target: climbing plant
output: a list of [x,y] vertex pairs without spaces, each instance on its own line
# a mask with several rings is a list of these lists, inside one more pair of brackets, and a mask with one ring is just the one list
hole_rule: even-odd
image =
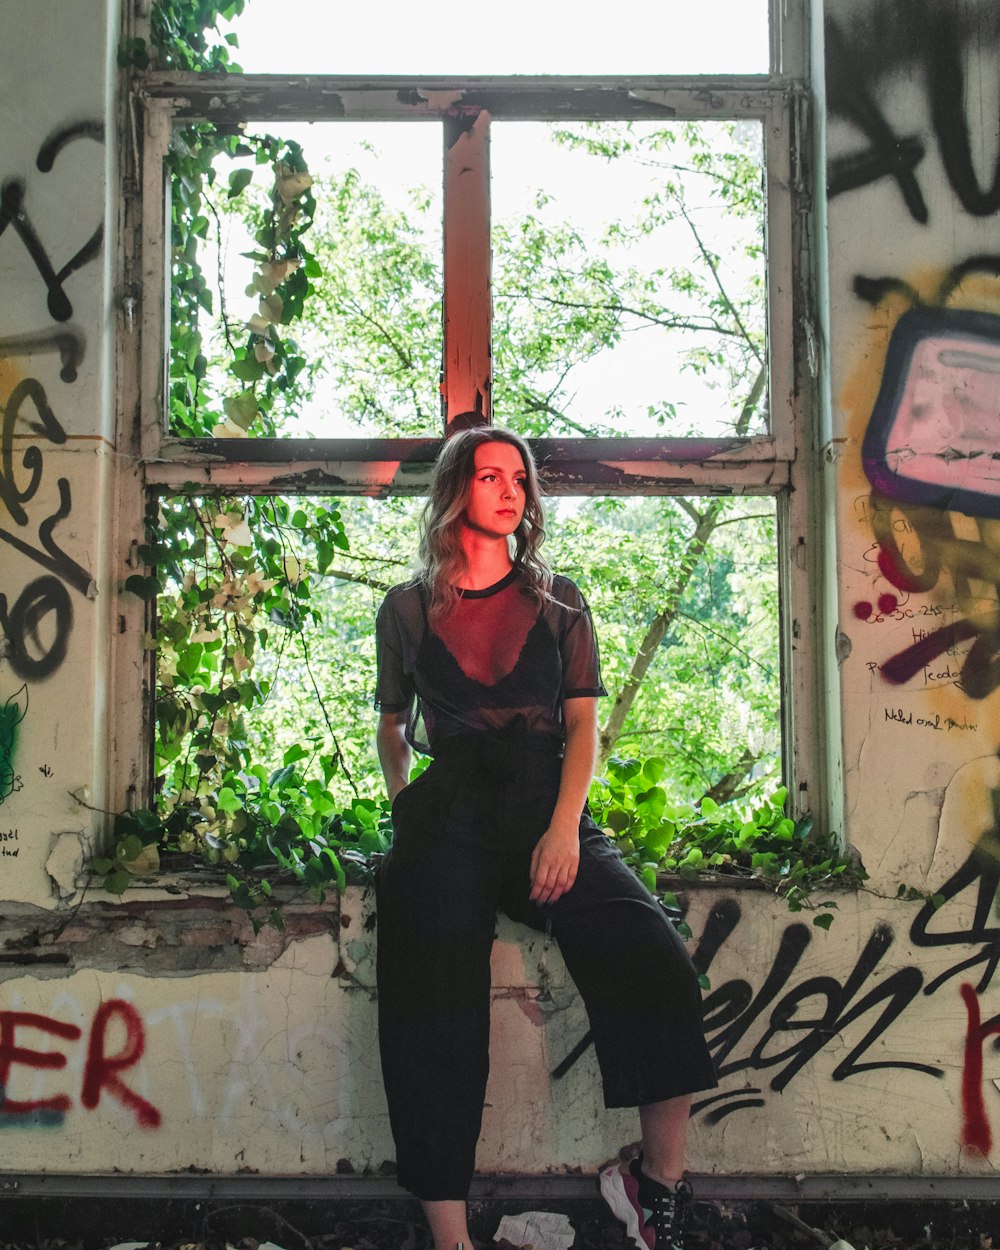
[[[111,856],[93,861],[109,892],[122,893],[135,875],[157,869],[161,850],[192,853],[249,871],[262,861],[299,874],[311,885],[346,879],[329,840],[330,777],[346,765],[329,716],[326,737],[286,751],[278,769],[261,765],[250,744],[246,720],[267,701],[272,679],[255,674],[258,653],[268,645],[279,658],[296,647],[325,716],[324,700],[312,673],[305,625],[322,620],[311,601],[310,572],[322,577],[336,552],[349,546],[341,515],[334,502],[293,508],[283,499],[206,498],[189,494],[159,500],[138,555],[151,572],[128,577],[123,588],[148,602],[153,620],[145,645],[156,654],[155,747],[156,801],[152,807],[115,816]],[[292,335],[321,269],[304,239],[316,212],[311,179],[300,145],[271,135],[228,132],[206,121],[176,130],[169,150],[171,272],[168,406],[171,430],[182,436],[245,437],[250,431],[273,434],[275,406],[294,402],[297,380],[307,364]],[[158,1],[152,12],[149,43],[136,37],[121,48],[122,65],[212,71],[238,69],[228,55],[236,36],[218,36],[218,22],[240,14],[245,0]],[[214,290],[225,301],[224,282],[211,282],[202,265],[210,224],[234,200],[244,200],[253,240],[246,293],[257,301],[254,313],[236,330],[225,307],[213,309]],[[358,815],[338,816],[337,828],[354,825],[362,851],[373,851],[364,817],[376,807],[359,799]],[[250,886],[231,877],[234,894],[244,907],[266,897],[271,887],[262,878]],[[224,330],[223,344],[211,343],[205,324],[217,310]],[[219,186],[218,169],[223,160],[231,169]],[[305,857],[296,845],[307,835],[311,844]]]

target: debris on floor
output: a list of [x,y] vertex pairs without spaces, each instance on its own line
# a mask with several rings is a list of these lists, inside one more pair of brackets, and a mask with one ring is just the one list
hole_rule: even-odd
[[518,1248],[530,1246],[534,1250],[570,1250],[575,1240],[575,1232],[566,1214],[538,1211],[530,1211],[515,1215],[503,1215],[493,1239],[502,1247],[504,1240],[510,1245]]
[[[0,1250],[433,1250],[418,1203],[404,1199],[252,1202],[165,1200],[122,1201],[0,1198]],[[992,1250],[1000,1204],[983,1202],[903,1202],[782,1205],[770,1202],[696,1203],[686,1250]],[[562,1250],[635,1250],[611,1212],[597,1198],[546,1202],[547,1211],[523,1212],[524,1201],[485,1199],[470,1202],[470,1222],[476,1250],[543,1249],[538,1225],[528,1232],[526,1217],[541,1218],[541,1228],[563,1230]]]

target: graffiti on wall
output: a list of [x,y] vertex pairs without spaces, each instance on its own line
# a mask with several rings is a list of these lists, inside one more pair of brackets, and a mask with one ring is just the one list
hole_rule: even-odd
[[[45,477],[45,448],[65,445],[67,437],[41,380],[27,376],[15,382],[3,400],[3,421],[0,430],[0,498],[6,510],[0,540],[44,571],[12,598],[0,592],[0,628],[7,643],[4,656],[14,673],[26,682],[48,679],[64,662],[73,626],[73,592],[92,599],[95,589],[92,574],[64,551],[55,532],[73,511],[70,481],[59,475],[53,484]],[[30,192],[23,179],[10,178],[0,188],[0,255],[8,266],[13,262],[4,251],[10,238],[18,239],[46,291],[48,313],[54,322],[67,323],[74,311],[66,286],[68,279],[100,254],[103,238],[102,222],[58,269],[33,223],[30,208],[31,192],[44,197],[47,188],[43,178]],[[84,353],[84,336],[74,327],[62,324],[55,330],[33,328],[0,341],[0,363],[51,352],[59,355],[61,381],[73,384]],[[59,129],[40,147],[35,164],[41,175],[53,171],[60,153],[70,144],[81,139],[103,141],[103,129],[98,123],[80,122]],[[18,459],[14,442],[20,435],[31,440]],[[72,205],[68,205],[67,234],[73,218]]]
[[[992,984],[1000,961],[1000,923],[992,923],[994,900],[1000,887],[1000,833],[986,836],[967,860],[920,909],[909,926],[910,947],[954,950],[954,961],[929,980],[916,962],[884,972],[896,936],[892,924],[877,922],[853,964],[837,974],[800,975],[800,967],[817,932],[813,926],[795,921],[784,929],[759,985],[740,975],[713,986],[703,1002],[706,1034],[715,1061],[720,1090],[695,1101],[691,1113],[711,1126],[738,1112],[766,1106],[768,1092],[781,1093],[801,1076],[810,1081],[809,1065],[826,1050],[846,1051],[833,1068],[829,1079],[838,1083],[875,1070],[906,1071],[931,1080],[942,1080],[946,1071],[940,1064],[892,1056],[893,1027],[907,1031],[925,998],[945,991],[959,995],[969,1020],[964,1038],[956,1039],[963,1055],[961,1087],[962,1121],[958,1133],[962,1146],[988,1156],[993,1146],[993,1133],[984,1098],[983,1050],[988,1039],[1000,1035],[1000,1014],[982,1019],[982,997]],[[726,962],[727,945],[736,941],[743,913],[736,896],[721,897],[709,914],[692,957],[699,972],[709,976],[718,962]],[[556,1081],[566,1075],[593,1043],[589,1032],[551,1073]],[[950,914],[968,916],[967,891],[976,895],[970,919],[951,928]],[[746,963],[745,952],[735,949],[732,964]],[[951,904],[965,895],[957,911]],[[766,1086],[757,1082],[770,1071]]]
[[[1000,1030],[1000,1015],[981,1020],[980,999],[992,983],[1000,958],[1000,926],[991,923],[993,900],[1000,882],[1000,862],[980,847],[916,914],[908,932],[911,947],[954,949],[955,961],[929,980],[915,962],[880,977],[881,967],[896,939],[891,924],[877,923],[854,963],[839,976],[823,974],[798,979],[797,970],[815,931],[803,923],[791,923],[782,934],[769,972],[757,991],[741,977],[718,986],[705,1000],[706,1022],[720,1079],[774,1070],[767,1087],[776,1093],[786,1089],[819,1053],[836,1040],[839,1052],[849,1029],[856,1030],[830,1076],[836,1082],[879,1069],[911,1072],[936,1080],[946,1075],[939,1064],[892,1057],[891,1029],[908,1029],[906,1017],[924,997],[947,991],[959,994],[968,1014],[962,1081],[962,1144],[988,1155],[993,1138],[983,1099],[983,1044]],[[694,959],[705,972],[741,920],[736,900],[724,900],[711,912]],[[765,1105],[762,1087],[741,1086],[700,1101],[696,1108],[712,1124],[743,1108]],[[975,892],[976,901],[970,921],[949,929],[950,904],[967,890]],[[975,970],[980,969],[975,983],[956,979]]]
[[20,775],[15,771],[18,729],[26,714],[28,705],[28,693],[26,685],[22,685],[13,695],[9,696],[0,708],[0,806],[9,796],[24,788]]
[[[50,1016],[24,1011],[0,1011],[0,1127],[59,1127],[74,1104],[72,1095],[66,1091],[28,1099],[7,1096],[14,1067],[38,1071],[61,1071],[67,1068],[67,1048],[82,1041],[84,1031],[76,1024]],[[161,1111],[127,1084],[124,1074],[140,1062],[145,1052],[145,1032],[141,1016],[133,1005],[122,999],[111,999],[101,1002],[94,1013],[85,1045],[85,1056],[78,1100],[88,1111],[97,1108],[105,1094],[131,1112],[137,1125],[147,1128],[158,1128],[162,1120]],[[44,1049],[38,1048],[42,1038],[51,1043]]]
[[[889,332],[874,405],[854,413],[864,423],[861,466],[871,489],[856,501],[859,519],[874,540],[862,556],[875,592],[850,605],[855,619],[876,627],[891,622],[893,643],[877,645],[865,661],[869,673],[900,692],[897,705],[884,708],[884,721],[946,736],[978,733],[992,722],[983,704],[1000,684],[1000,257],[983,247],[935,274],[857,274],[853,294],[873,311],[878,345],[861,368],[871,369]],[[825,24],[830,114],[848,124],[853,144],[830,159],[827,184],[832,198],[877,186],[891,221],[894,205],[885,188],[895,186],[897,217],[922,227],[913,242],[939,258],[957,234],[956,219],[983,220],[1000,213],[1000,154],[988,108],[970,110],[976,76],[993,77],[1000,43],[1000,11],[985,0],[954,6],[915,0],[900,23],[898,7],[883,2],[854,8],[849,37],[835,19]],[[865,984],[895,938],[887,925],[873,933],[848,977],[822,985],[823,977],[788,989],[777,979],[769,1047],[739,1048],[746,1007],[723,1031],[720,1053],[724,1069],[758,1071],[765,1060],[777,1069],[770,1088],[781,1088],[844,1023],[865,1017],[869,1030],[833,1071],[835,1081],[870,1068],[908,1066],[930,1080],[945,1075],[939,1067],[872,1057],[868,1052],[926,996],[948,993],[962,1003],[962,1123],[958,1137],[964,1148],[988,1156],[994,1135],[984,1095],[984,1052],[994,1048],[1000,1020],[983,1006],[1000,962],[1000,927],[990,921],[1000,881],[1000,837],[984,834],[963,864],[914,919],[908,937],[913,948],[955,948],[955,961],[928,982],[917,965],[895,970],[865,992]],[[797,1019],[798,1004],[811,996],[826,1005],[809,1020]],[[793,977],[798,950],[786,933],[783,973]],[[969,894],[976,897],[969,924],[949,924],[950,915],[969,915]],[[786,1051],[781,1048],[782,1028],[797,1028]],[[993,795],[995,828],[1000,830],[1000,806]],[[990,237],[970,223],[968,238]],[[925,115],[913,97],[926,99]]]
[[[251,977],[241,988],[240,1009],[235,1011],[231,986],[221,998],[199,986],[191,997],[141,1004],[132,1000],[127,984],[95,1003],[88,991],[78,995],[63,983],[50,1002],[33,998],[29,1006],[12,994],[0,995],[0,1129],[86,1130],[92,1122],[114,1120],[127,1130],[175,1129],[179,1120],[210,1120],[214,1126],[227,1126],[243,1137],[251,1107],[257,1106],[270,1125],[293,1137],[340,1118],[358,1116],[359,1076],[369,1061],[346,1063],[348,1046],[340,1023],[323,1010],[278,1022],[273,1012],[273,982],[262,985]],[[374,1024],[364,1026],[357,1044],[369,1059]]]
[[[66,323],[72,316],[72,305],[65,288],[65,282],[70,276],[99,255],[103,240],[103,221],[98,225],[78,250],[57,270],[34,226],[27,205],[28,191],[23,179],[9,178],[0,186],[0,239],[8,229],[19,238],[46,288],[48,309],[52,320]],[[104,130],[100,122],[82,121],[58,129],[41,146],[36,158],[36,166],[40,173],[49,173],[54,169],[58,155],[71,143],[82,138],[89,138],[103,144]]]
[[[949,185],[966,213],[979,217],[991,216],[1000,210],[1000,151],[990,177],[982,177],[975,166],[973,134],[984,123],[978,109],[970,117],[968,109],[977,96],[969,89],[968,56],[973,39],[996,44],[1000,23],[993,0],[982,0],[961,6],[940,4],[937,0],[910,0],[904,21],[896,4],[871,3],[853,13],[849,38],[835,19],[825,22],[828,110],[853,125],[861,140],[856,150],[831,159],[828,169],[828,194],[833,197],[889,179],[894,182],[911,219],[922,224],[930,223],[926,184],[930,143],[936,146]],[[875,84],[896,72],[919,77],[928,99],[932,136],[899,132],[892,124]]]
[[[872,489],[861,505],[875,541],[865,558],[883,589],[852,604],[854,618],[873,624],[913,621],[911,640],[894,654],[877,654],[867,666],[887,684],[925,691],[950,686],[972,701],[986,699],[1000,683],[1000,544],[995,528],[1000,515],[1000,255],[983,252],[955,261],[933,286],[899,275],[856,275],[854,294],[891,322],[878,393],[863,433],[862,465]],[[960,7],[915,0],[902,24],[892,5],[871,4],[852,13],[849,37],[832,18],[826,25],[829,113],[847,123],[858,146],[832,158],[827,172],[832,198],[892,180],[912,221],[947,230],[949,221],[932,222],[928,203],[945,203],[931,180],[943,177],[951,193],[950,212],[979,219],[1000,213],[1000,147],[979,142],[996,131],[981,111],[969,114],[970,84],[994,62],[1000,43],[1000,18],[994,5],[975,1]],[[926,97],[926,126],[903,134],[889,118],[903,82]],[[916,719],[929,728],[947,731],[978,722],[936,713]],[[887,720],[915,724],[913,708],[886,708]]]
[[[857,503],[874,542],[863,557],[876,593],[851,605],[856,621],[910,625],[910,643],[867,662],[886,684],[920,694],[953,687],[969,712],[923,705],[885,708],[885,720],[944,735],[975,733],[989,718],[974,710],[1000,686],[1000,257],[984,250],[957,261],[933,284],[904,275],[858,275],[854,295],[879,313],[877,332],[892,327],[875,404],[864,415],[862,466],[871,488]],[[721,1087],[695,1104],[694,1114],[710,1125],[767,1103],[769,1097],[815,1076],[817,1058],[827,1054],[832,1082],[843,1082],[879,1070],[908,1072],[916,1082],[940,1082],[947,1074],[939,1055],[916,1053],[909,1043],[928,998],[948,999],[963,1028],[953,1041],[961,1064],[959,1143],[968,1150],[989,1155],[1000,1124],[992,1124],[985,1094],[992,1087],[984,1057],[1000,1047],[1000,1017],[984,1005],[1000,962],[1000,926],[992,914],[1000,882],[1000,834],[987,834],[914,917],[906,935],[914,956],[900,964],[893,924],[877,922],[843,969],[803,971],[817,930],[800,922],[787,924],[757,984],[744,974],[713,984],[705,1000],[706,1027]],[[914,0],[901,23],[897,6],[880,2],[852,5],[849,39],[835,20],[826,25],[829,112],[849,126],[850,140],[827,168],[831,198],[894,184],[905,216],[924,227],[951,229],[939,204],[981,219],[1000,212],[1000,148],[986,177],[969,115],[968,63],[977,40],[993,39],[988,65],[994,67],[1000,43],[1000,14],[994,4],[943,5]],[[740,903],[732,896],[715,904],[693,955],[701,973],[746,961],[739,947]],[[927,94],[929,126],[923,131],[895,126],[891,107],[900,92],[880,90],[896,74]],[[932,951],[952,957],[928,975],[917,956]],[[586,1037],[553,1073],[565,1075],[587,1047]],[[940,167],[951,197],[931,182]]]

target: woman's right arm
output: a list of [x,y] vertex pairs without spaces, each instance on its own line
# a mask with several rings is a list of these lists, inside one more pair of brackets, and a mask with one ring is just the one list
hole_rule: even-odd
[[380,714],[376,735],[377,754],[384,777],[390,803],[403,787],[408,784],[412,752],[405,735],[407,716],[405,712],[384,712]]

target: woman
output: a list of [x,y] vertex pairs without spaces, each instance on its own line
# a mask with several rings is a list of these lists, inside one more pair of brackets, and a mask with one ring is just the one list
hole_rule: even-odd
[[[535,466],[525,442],[504,429],[480,427],[457,433],[444,446],[434,472],[421,543],[422,576],[389,591],[378,614],[378,753],[393,807],[394,841],[378,875],[378,973],[380,1048],[400,1183],[422,1200],[437,1250],[471,1245],[465,1214],[488,1072],[490,954],[497,911],[554,933],[590,1017],[607,1107],[638,1106],[644,1153],[628,1169],[608,1168],[600,1189],[639,1247],[680,1245],[687,1186],[680,1183],[691,1093],[716,1084],[703,1033],[696,973],[673,927],[584,807],[596,759],[598,697],[604,694],[590,612],[573,582],[551,573],[538,551],[545,533]],[[408,782],[412,747],[434,756],[415,782]]]

